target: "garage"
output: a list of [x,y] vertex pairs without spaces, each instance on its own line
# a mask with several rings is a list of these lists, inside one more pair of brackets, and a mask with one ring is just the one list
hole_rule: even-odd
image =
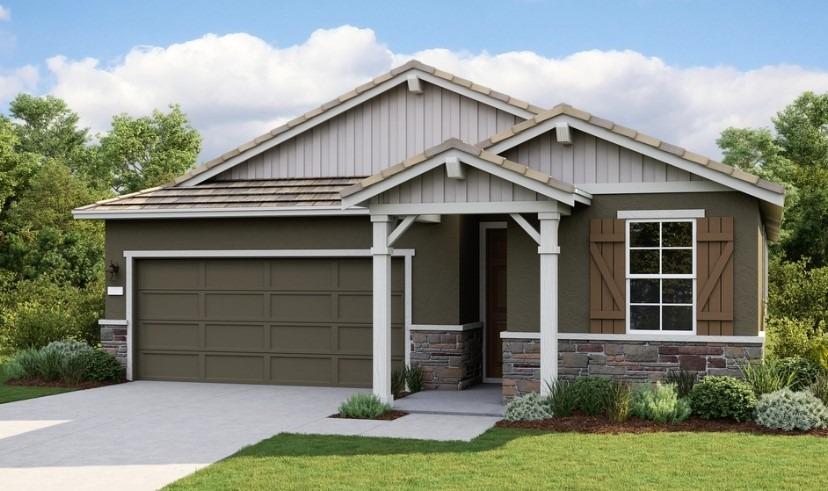
[[[178,259],[140,259],[135,262],[135,378],[158,380],[362,387],[370,387],[372,382],[372,264],[370,258],[276,258]],[[403,261],[395,258],[392,262],[392,364],[399,367],[404,361]]]

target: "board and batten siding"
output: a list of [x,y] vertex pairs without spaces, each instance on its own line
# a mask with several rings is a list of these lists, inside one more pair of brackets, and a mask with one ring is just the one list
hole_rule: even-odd
[[518,201],[544,201],[550,199],[532,191],[503,179],[467,165],[464,179],[451,179],[447,177],[445,167],[441,166],[409,180],[379,195],[376,199],[376,203],[387,204],[440,203],[468,203]]
[[368,176],[417,154],[452,137],[474,144],[521,121],[518,117],[437,86],[422,82],[423,94],[412,93],[402,84],[243,163],[218,175],[217,180],[257,179],[298,177]]
[[672,166],[577,130],[572,130],[573,144],[565,145],[557,142],[553,132],[547,132],[504,152],[503,157],[523,164],[547,174],[559,180],[577,185],[592,183],[622,183],[687,181],[704,179]]

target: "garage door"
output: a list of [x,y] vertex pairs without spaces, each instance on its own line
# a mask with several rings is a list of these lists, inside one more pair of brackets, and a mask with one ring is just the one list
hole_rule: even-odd
[[[364,258],[339,259],[327,258],[272,259],[140,260],[136,268],[136,375],[141,379],[368,387],[372,381],[372,305],[371,260]],[[403,261],[394,259],[392,271],[392,363],[398,367],[403,361]]]

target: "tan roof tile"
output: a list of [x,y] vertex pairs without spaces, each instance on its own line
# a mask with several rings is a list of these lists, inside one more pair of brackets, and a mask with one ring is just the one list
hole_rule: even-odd
[[730,166],[714,160],[708,160],[707,167],[722,173],[730,175],[733,171],[733,168]]
[[660,140],[650,136],[642,133],[638,133],[634,139],[640,142],[656,147],[658,147],[661,142]]
[[702,155],[694,153],[689,151],[685,151],[683,158],[702,165],[707,165],[710,159]]
[[638,131],[616,124],[612,127],[612,131],[614,132],[630,138],[635,138]]
[[660,149],[668,152],[672,154],[680,157],[684,155],[685,149],[681,147],[667,143],[668,142],[661,142],[658,146]]
[[524,165],[517,163],[507,159],[500,165],[505,169],[521,174],[526,174],[528,167]]

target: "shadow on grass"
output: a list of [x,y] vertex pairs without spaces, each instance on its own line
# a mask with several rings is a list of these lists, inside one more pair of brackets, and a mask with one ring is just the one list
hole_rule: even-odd
[[538,430],[492,428],[470,442],[458,441],[439,441],[377,437],[318,435],[283,433],[243,449],[227,459],[238,457],[308,457],[374,455],[459,453],[471,453],[491,450],[505,445],[511,441],[521,437],[545,434]]

